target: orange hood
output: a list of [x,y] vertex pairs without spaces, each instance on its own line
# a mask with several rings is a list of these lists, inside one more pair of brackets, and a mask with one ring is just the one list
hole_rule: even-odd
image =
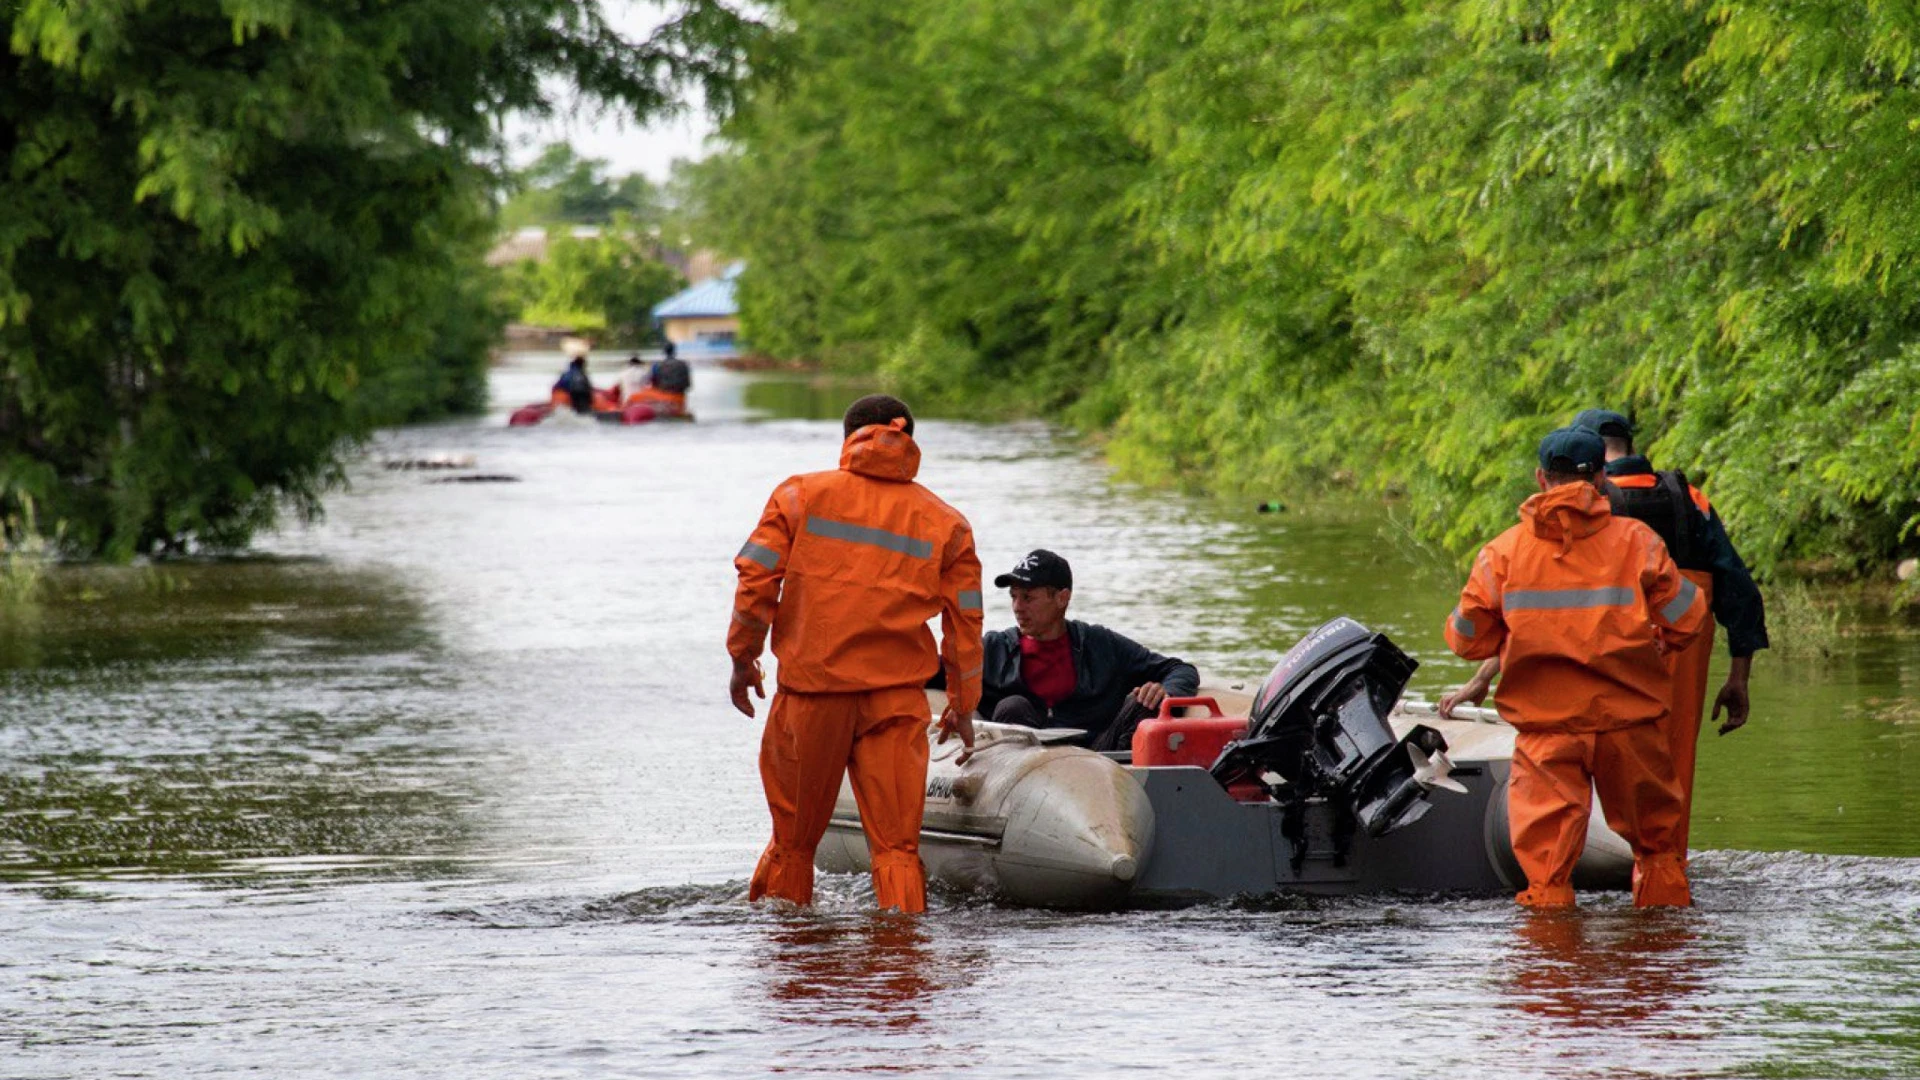
[[917,474],[921,458],[920,452],[912,437],[904,431],[905,419],[896,419],[886,425],[868,425],[857,430],[845,439],[839,464],[841,469],[876,479],[899,482],[912,481]]
[[1520,517],[1537,538],[1560,542],[1560,556],[1565,554],[1576,540],[1590,536],[1605,528],[1612,516],[1609,501],[1594,485],[1586,483],[1565,483],[1530,497],[1520,508]]

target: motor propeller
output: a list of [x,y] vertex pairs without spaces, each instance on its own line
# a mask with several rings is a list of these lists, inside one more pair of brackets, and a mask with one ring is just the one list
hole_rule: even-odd
[[1440,788],[1464,794],[1469,790],[1465,785],[1451,777],[1452,763],[1444,749],[1436,749],[1430,756],[1412,742],[1406,742],[1406,746],[1414,767],[1413,779],[1427,789]]

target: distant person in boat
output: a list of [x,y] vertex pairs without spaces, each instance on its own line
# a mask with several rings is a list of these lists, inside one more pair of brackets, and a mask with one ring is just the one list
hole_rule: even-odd
[[1681,573],[1654,532],[1641,522],[1615,516],[1597,482],[1604,473],[1605,449],[1599,434],[1568,427],[1551,433],[1539,444],[1538,492],[1520,507],[1521,520],[1481,550],[1444,632],[1449,648],[1467,660],[1501,659],[1504,671],[1494,700],[1501,716],[1517,730],[1507,806],[1512,847],[1529,883],[1517,902],[1532,907],[1567,907],[1576,901],[1569,878],[1582,851],[1595,790],[1608,822],[1635,850],[1633,893],[1636,906],[1688,906],[1691,901],[1679,828],[1685,812],[1665,729],[1672,690],[1665,654],[1688,646],[1708,623],[1708,604],[1700,589]]
[[687,362],[668,355],[654,365],[651,377],[654,388],[662,392],[684,396],[691,388],[691,371]]
[[[1750,714],[1749,679],[1753,654],[1769,646],[1762,595],[1707,497],[1677,471],[1655,471],[1648,459],[1634,450],[1632,422],[1612,410],[1587,409],[1574,416],[1573,426],[1598,433],[1606,447],[1605,484],[1613,512],[1645,522],[1660,536],[1681,572],[1707,596],[1715,621],[1726,628],[1730,660],[1729,675],[1714,700],[1711,717],[1723,735],[1743,727]],[[1702,724],[1715,631],[1711,621],[1690,646],[1666,655],[1673,678],[1672,708],[1668,722],[1672,755],[1686,810],[1680,829],[1681,850],[1687,849],[1698,739]],[[1441,699],[1443,712],[1464,701],[1479,702],[1500,670],[1498,658],[1488,661],[1465,686]]]
[[1135,726],[1156,714],[1165,698],[1193,696],[1200,681],[1195,667],[1179,659],[1163,656],[1107,628],[1066,618],[1073,587],[1071,567],[1063,557],[1043,548],[1032,552],[1010,571],[995,578],[995,586],[1009,590],[1016,626],[986,634],[982,712],[994,721],[1037,727],[1058,726],[1086,730],[1085,744],[1101,751],[1129,748]]
[[564,394],[572,408],[579,413],[591,413],[593,406],[593,386],[586,370],[586,357],[574,357],[554,385],[553,390],[558,394]]
[[618,386],[619,402],[624,404],[639,397],[651,385],[651,370],[638,354],[630,355],[627,366],[622,372]]
[[[734,560],[739,580],[727,645],[734,664],[729,693],[738,711],[754,716],[749,690],[765,697],[758,659],[770,628],[780,681],[763,731],[760,764],[774,835],[753,873],[748,898],[776,897],[802,906],[811,902],[815,852],[829,823],[844,773],[849,773],[871,857],[876,897],[881,907],[917,913],[925,909],[924,873],[918,852],[928,766],[929,705],[924,686],[935,671],[944,669],[949,703],[940,723],[942,741],[954,734],[972,748],[971,714],[979,699],[982,619],[981,570],[969,524],[963,516],[914,481],[921,459],[908,406],[892,396],[872,395],[852,403],[844,417],[839,469],[790,477],[776,488],[748,541]],[[939,615],[943,639],[938,650],[926,623]]]

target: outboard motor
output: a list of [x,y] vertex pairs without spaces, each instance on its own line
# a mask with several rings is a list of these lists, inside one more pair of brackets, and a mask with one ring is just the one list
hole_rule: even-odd
[[1247,737],[1227,746],[1210,770],[1222,784],[1258,779],[1289,809],[1287,833],[1294,840],[1296,867],[1303,856],[1305,803],[1316,796],[1334,804],[1341,857],[1355,824],[1377,837],[1418,820],[1427,810],[1427,787],[1416,775],[1416,764],[1445,749],[1445,740],[1436,730],[1418,725],[1403,739],[1396,739],[1387,718],[1418,663],[1387,639],[1346,616],[1332,620],[1302,639],[1277,663],[1253,701]]

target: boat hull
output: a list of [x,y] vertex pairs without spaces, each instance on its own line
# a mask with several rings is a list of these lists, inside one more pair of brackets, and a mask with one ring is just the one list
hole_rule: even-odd
[[[984,894],[1015,904],[1068,909],[1167,907],[1232,898],[1294,893],[1334,895],[1397,892],[1510,895],[1526,886],[1507,837],[1506,802],[1513,732],[1503,725],[1394,716],[1397,734],[1419,722],[1442,730],[1463,792],[1434,791],[1424,817],[1380,838],[1358,831],[1341,844],[1335,806],[1315,800],[1306,805],[1300,846],[1287,836],[1286,810],[1275,801],[1237,802],[1203,767],[1129,767],[1089,750],[1051,742],[1047,732],[976,722],[979,750],[961,765],[956,742],[934,747],[920,852],[930,881],[948,889]],[[1631,881],[1631,851],[1596,812],[1574,882],[1581,889],[1625,889]],[[850,784],[844,784],[832,821],[815,858],[818,869],[834,872],[863,872],[871,868]]]

